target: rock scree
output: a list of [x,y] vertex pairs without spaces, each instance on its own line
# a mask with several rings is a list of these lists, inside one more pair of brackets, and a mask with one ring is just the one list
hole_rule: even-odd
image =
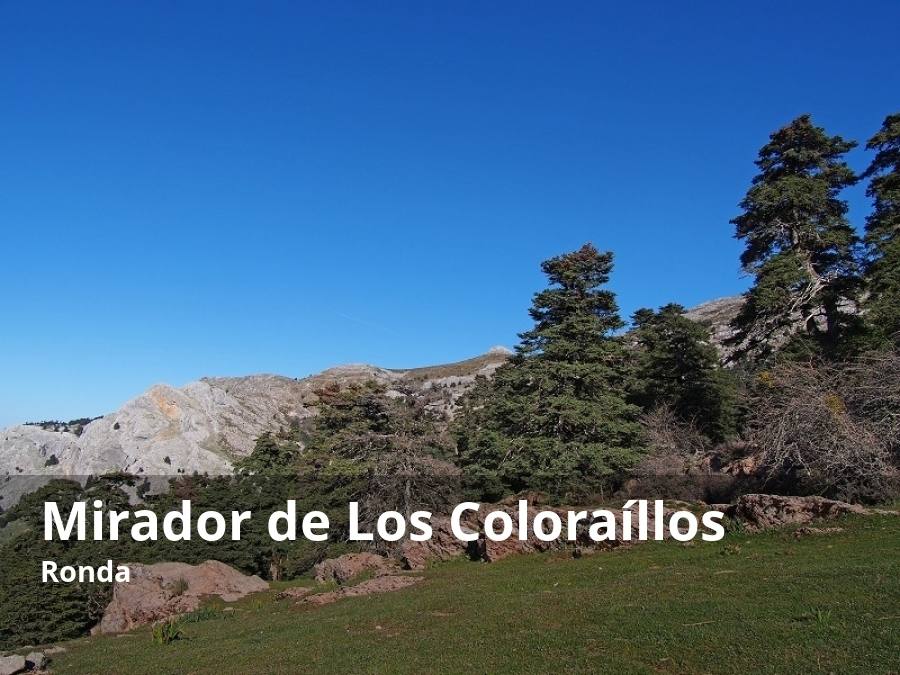
[[350,553],[331,559],[327,559],[315,565],[315,580],[321,584],[332,580],[341,585],[364,572],[373,571],[377,575],[383,574],[392,570],[396,570],[397,566],[395,562],[383,556],[368,552]]

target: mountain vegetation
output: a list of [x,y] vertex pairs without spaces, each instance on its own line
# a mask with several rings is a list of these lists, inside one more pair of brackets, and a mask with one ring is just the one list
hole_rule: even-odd
[[858,179],[845,160],[845,154],[857,144],[837,136],[829,136],[823,128],[814,125],[809,115],[802,115],[772,135],[769,142],[763,146],[756,161],[759,171],[741,204],[743,213],[732,220],[736,228],[736,237],[746,244],[740,262],[754,282],[736,322],[738,332],[735,338],[742,350],[760,358],[768,356],[785,341],[801,353],[832,352],[842,348],[847,331],[854,321],[859,285],[857,259],[854,252],[859,240],[847,218],[848,204],[840,198],[840,192]]
[[492,493],[536,489],[559,495],[588,494],[614,484],[635,461],[639,453],[638,407],[628,401],[628,390],[634,371],[625,343],[615,332],[623,326],[613,292],[605,288],[612,268],[612,255],[587,244],[577,251],[549,259],[541,265],[551,286],[535,295],[530,313],[535,327],[521,335],[521,342],[509,362],[497,370],[489,386],[476,390],[457,428],[461,467]]
[[[741,203],[742,213],[731,222],[745,247],[740,263],[754,280],[734,321],[727,352],[717,351],[708,324],[692,320],[678,304],[637,311],[627,327],[610,286],[614,254],[589,244],[541,263],[547,285],[532,297],[530,323],[511,357],[478,358],[468,364],[396,373],[382,370],[368,380],[341,370],[315,387],[274,379],[265,381],[292,391],[297,414],[277,414],[230,476],[176,475],[162,492],[139,475],[115,474],[79,483],[57,479],[5,511],[0,518],[0,646],[50,641],[81,634],[91,625],[109,587],[72,585],[46,590],[35,570],[43,557],[64,561],[200,562],[210,557],[272,580],[296,579],[321,559],[358,547],[347,540],[347,501],[360,501],[365,521],[388,509],[407,514],[421,507],[440,514],[463,495],[484,502],[533,491],[560,503],[593,503],[637,495],[720,501],[745,490],[824,495],[877,503],[895,497],[900,466],[900,241],[900,114],[892,114],[867,144],[874,157],[864,174],[873,206],[861,238],[850,224],[842,190],[858,180],[844,158],[855,143],[828,133],[805,114],[773,133],[755,161],[759,171]],[[159,514],[189,498],[197,509],[230,510],[237,505],[258,515],[239,541],[205,542],[45,542],[40,535],[40,503],[49,497],[64,502],[99,499],[109,509],[136,497]],[[338,536],[325,543],[271,540],[264,529],[267,515],[289,500],[298,499],[298,509],[326,511]],[[393,544],[376,540],[372,546],[386,553]]]
[[869,141],[866,147],[877,153],[863,176],[871,178],[867,191],[873,202],[873,210],[867,219],[865,237],[867,247],[866,276],[868,298],[865,304],[868,314],[868,321],[877,342],[897,345],[900,341],[900,113],[888,115],[879,131]]

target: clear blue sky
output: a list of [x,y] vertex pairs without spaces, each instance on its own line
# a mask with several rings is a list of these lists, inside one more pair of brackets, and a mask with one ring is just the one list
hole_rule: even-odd
[[[612,285],[625,312],[674,300],[687,305],[744,290],[730,220],[754,172],[752,161],[772,130],[805,111],[832,132],[864,141],[900,103],[899,2],[877,2],[634,3],[210,2],[95,3],[0,2],[0,423],[107,413],[155,382],[181,384],[201,376],[275,372],[298,377],[344,361],[400,367],[458,360],[517,340],[532,294],[542,286],[539,261],[590,241],[617,254]],[[861,224],[869,208],[861,187],[849,193],[854,223]],[[859,150],[850,159],[861,170],[868,156]]]

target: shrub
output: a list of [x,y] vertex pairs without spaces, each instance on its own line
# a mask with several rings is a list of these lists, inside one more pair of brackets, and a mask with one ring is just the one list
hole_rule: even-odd
[[780,485],[783,490],[822,494],[847,500],[880,501],[896,495],[898,458],[900,444],[900,355],[888,352],[870,354],[842,364],[783,364],[768,371],[758,380],[752,394],[748,423],[748,437],[760,450],[769,482]]
[[172,618],[156,623],[153,628],[152,635],[153,642],[157,644],[166,645],[183,638],[182,619]]
[[173,595],[177,597],[182,595],[188,590],[189,586],[188,582],[182,577],[180,577],[171,585],[170,589]]

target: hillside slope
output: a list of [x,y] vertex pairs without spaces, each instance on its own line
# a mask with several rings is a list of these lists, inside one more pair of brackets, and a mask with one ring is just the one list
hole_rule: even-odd
[[51,665],[59,675],[106,672],[139,675],[163,672],[221,673],[228,672],[305,673],[328,672],[449,673],[719,673],[752,672],[783,673],[896,673],[899,583],[896,555],[900,542],[895,515],[846,517],[840,531],[797,538],[790,530],[751,535],[732,533],[722,543],[655,543],[573,559],[563,554],[524,555],[489,564],[456,561],[431,567],[420,584],[393,593],[346,599],[321,608],[274,599],[275,591],[249,597],[207,621],[185,625],[185,639],[165,646],[152,643],[149,627],[122,637],[99,636],[68,643]]

